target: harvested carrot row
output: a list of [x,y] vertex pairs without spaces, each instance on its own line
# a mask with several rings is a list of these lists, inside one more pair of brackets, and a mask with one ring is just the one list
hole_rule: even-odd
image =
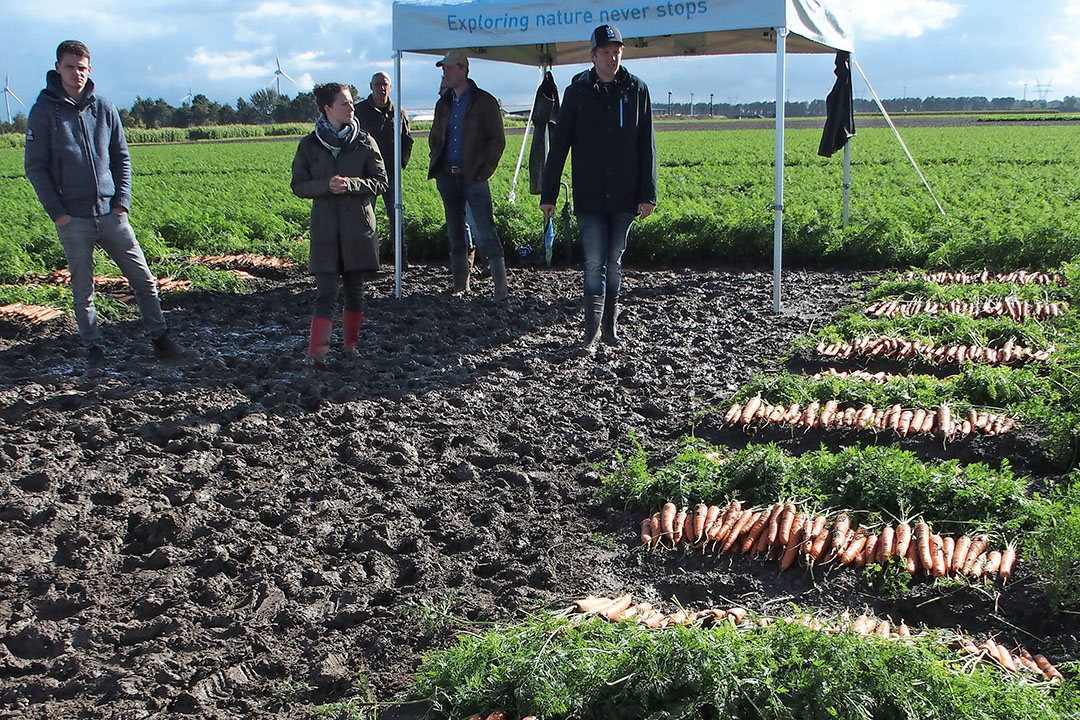
[[900,338],[866,336],[849,342],[819,343],[815,349],[822,356],[845,358],[857,357],[910,358],[938,364],[960,364],[967,360],[993,365],[1017,363],[1030,361],[1046,362],[1054,352],[1054,347],[1039,350],[1019,345],[1010,339],[999,348],[979,346],[956,345],[952,346],[936,345],[932,342],[924,343],[918,339],[911,341]]
[[33,305],[18,303],[0,306],[0,319],[7,320],[22,320],[34,323],[43,323],[61,316],[63,312],[47,306]]
[[979,301],[977,297],[974,301],[965,301],[955,300],[945,303],[919,299],[903,302],[896,300],[889,300],[872,303],[864,309],[864,315],[871,317],[913,317],[919,315],[927,315],[934,316],[946,313],[975,318],[998,317],[1008,316],[1015,321],[1022,321],[1028,318],[1042,319],[1064,315],[1068,309],[1067,302],[1032,302],[1011,299]]
[[[741,405],[734,403],[724,417],[724,423],[728,425],[742,424],[746,426],[755,422],[787,424],[808,429],[819,428],[824,429],[846,427],[877,432],[892,431],[905,437],[917,434],[934,434],[942,438],[950,439],[978,434],[993,436],[1012,430],[1016,420],[993,413],[984,413],[971,408],[966,416],[958,422],[947,404],[932,410],[921,409],[905,410],[898,403],[886,409],[876,409],[868,404],[857,409],[853,407],[839,408],[836,400],[829,400],[817,415],[818,403],[814,402],[803,411],[793,412],[789,409],[782,414],[755,413],[749,416],[737,412]],[[759,408],[775,407],[761,401]]]
[[780,560],[782,571],[790,568],[801,553],[805,565],[834,562],[860,567],[873,563],[887,564],[896,556],[911,575],[921,572],[930,579],[962,574],[973,579],[996,576],[1004,583],[1010,580],[1016,556],[1015,545],[1010,544],[1002,551],[988,549],[989,537],[981,534],[973,540],[966,535],[956,538],[933,533],[927,522],[919,521],[914,528],[905,519],[894,526],[886,525],[877,532],[862,525],[852,528],[851,517],[845,512],[839,513],[830,525],[826,516],[801,513],[793,502],[778,502],[763,509],[743,508],[740,501],[734,500],[725,507],[697,505],[693,515],[669,502],[661,510],[641,520],[639,534],[641,543],[652,548],[685,546],[699,548],[704,552],[746,554],[756,558]]
[[[814,630],[829,633],[848,632],[864,636],[909,643],[916,635],[903,619],[895,625],[889,619],[862,614],[853,620],[847,610],[834,620],[824,620],[808,614],[780,617],[758,616],[750,626],[744,624],[749,614],[746,608],[735,607],[729,609],[713,608],[694,612],[681,607],[668,614],[648,602],[634,603],[631,595],[627,594],[615,599],[590,595],[574,602],[572,609],[586,615],[597,615],[611,622],[633,622],[655,629],[677,626],[710,626],[725,621],[744,628],[756,626],[760,628],[768,627],[780,622],[799,624]],[[1053,681],[1065,680],[1062,674],[1043,654],[1033,655],[1025,648],[1019,646],[1015,653],[990,637],[976,647],[974,640],[962,635],[955,635],[951,641],[937,636],[942,642],[975,657],[976,662],[986,659],[998,665],[1010,674],[1019,675],[1023,670]],[[617,606],[624,609],[619,613],[612,613],[608,608]]]
[[955,284],[967,285],[972,284],[1005,283],[1046,285],[1062,283],[1062,279],[1057,273],[1033,272],[1022,270],[1005,273],[996,273],[992,274],[985,268],[981,273],[970,274],[962,271],[944,271],[936,273],[919,273],[912,271],[899,275],[897,279],[907,281],[920,280],[940,285]]

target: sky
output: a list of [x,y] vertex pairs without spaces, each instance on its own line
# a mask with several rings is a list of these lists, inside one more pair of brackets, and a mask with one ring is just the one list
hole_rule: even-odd
[[[9,99],[12,114],[31,105],[55,61],[55,45],[68,38],[83,40],[92,50],[92,76],[100,94],[127,108],[138,98],[163,98],[175,106],[190,92],[232,104],[273,83],[276,52],[282,68],[296,83],[282,80],[282,92],[291,96],[322,81],[350,82],[366,93],[372,72],[394,69],[390,40],[391,0],[93,0],[78,3],[8,2],[0,35],[0,71],[25,107]],[[973,96],[1059,99],[1080,94],[1080,55],[1075,46],[1080,33],[1080,0],[1041,0],[1036,4],[1004,0],[824,0],[853,30],[856,58],[880,97]],[[633,60],[624,65],[650,85],[654,102],[688,102],[692,92],[696,102],[749,102],[774,98],[775,60],[770,56],[745,56]],[[539,77],[536,68],[475,61],[470,76],[509,107],[530,104]],[[831,55],[799,55],[787,61],[788,101],[824,98],[833,83]],[[412,112],[432,107],[441,74],[429,56],[405,54],[402,66],[402,105]],[[553,71],[561,87],[583,66],[566,66]],[[870,98],[866,85],[856,78],[855,95]]]

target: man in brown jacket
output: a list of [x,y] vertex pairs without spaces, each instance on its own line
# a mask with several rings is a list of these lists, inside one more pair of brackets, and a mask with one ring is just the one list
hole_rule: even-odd
[[443,70],[445,90],[436,105],[434,121],[429,136],[430,158],[429,179],[434,178],[443,201],[450,249],[453,292],[463,294],[469,292],[470,258],[467,245],[465,212],[467,203],[474,215],[474,240],[487,251],[494,285],[494,300],[504,300],[508,292],[504,252],[495,228],[488,180],[496,170],[506,144],[498,101],[468,77],[468,58],[460,50],[453,50],[435,64]]

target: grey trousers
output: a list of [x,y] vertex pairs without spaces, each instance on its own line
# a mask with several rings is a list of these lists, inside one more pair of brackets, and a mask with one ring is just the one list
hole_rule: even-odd
[[56,227],[58,236],[66,257],[71,278],[74,312],[83,346],[88,347],[101,344],[102,336],[97,325],[94,303],[93,248],[99,243],[127,279],[136,299],[144,329],[151,338],[161,337],[167,329],[159,301],[156,279],[150,271],[141,248],[130,225],[127,214],[110,214],[104,216],[83,218],[74,216],[66,225]]

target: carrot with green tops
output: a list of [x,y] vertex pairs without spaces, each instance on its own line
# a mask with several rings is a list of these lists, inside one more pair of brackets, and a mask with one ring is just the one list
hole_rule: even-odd
[[879,536],[879,559],[883,564],[888,563],[892,556],[894,551],[895,531],[891,525],[886,525],[882,530]]
[[932,572],[933,566],[933,558],[930,545],[930,534],[928,524],[921,520],[916,526],[915,531],[919,562],[921,566],[928,574]]
[[911,540],[911,527],[908,521],[904,520],[898,524],[895,533],[895,537],[894,554],[901,557],[906,557]]
[[965,568],[970,546],[972,542],[971,538],[964,534],[956,541],[951,564],[953,572],[963,573]]
[[708,511],[708,506],[702,503],[696,506],[692,525],[692,541],[696,546],[704,543],[705,533],[705,524]]

